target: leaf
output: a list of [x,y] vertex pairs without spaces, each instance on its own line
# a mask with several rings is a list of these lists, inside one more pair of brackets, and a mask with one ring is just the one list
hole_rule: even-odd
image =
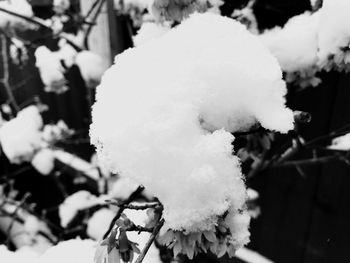
[[133,242],[130,242],[130,244],[132,248],[132,249],[135,253],[140,254],[141,252],[139,248],[138,249],[138,244]]
[[107,248],[108,247],[99,245],[96,249],[94,257],[94,262],[97,263],[103,263],[105,258],[106,258],[107,254]]
[[182,251],[182,247],[180,242],[178,241],[177,241],[174,246],[173,249],[174,257],[175,257]]
[[173,242],[175,238],[174,232],[170,230],[169,231],[162,235],[163,236],[158,237],[158,242],[159,242],[164,245],[169,246],[169,244]]
[[194,256],[194,247],[188,245],[186,246],[185,247],[186,253],[188,257],[188,258],[192,260]]
[[227,250],[227,247],[225,243],[220,245],[219,244],[217,255],[218,258],[223,257]]
[[119,251],[115,248],[113,248],[108,254],[108,259],[107,263],[120,263],[120,256]]
[[129,243],[130,243],[125,230],[124,229],[120,229],[120,233],[118,238],[119,244],[119,248],[121,252],[125,252],[129,250],[130,248]]
[[204,231],[203,233],[206,239],[211,242],[213,243],[216,242],[216,237],[213,231]]

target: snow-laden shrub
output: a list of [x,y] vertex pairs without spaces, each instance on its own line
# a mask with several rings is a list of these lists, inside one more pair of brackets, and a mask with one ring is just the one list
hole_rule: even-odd
[[317,11],[313,13],[308,12],[291,18],[283,28],[277,28],[264,32],[260,37],[263,42],[278,60],[282,68],[286,73],[286,81],[295,83],[303,87],[312,86],[316,86],[322,81],[317,77],[316,73],[323,70],[329,71],[333,70],[349,72],[350,68],[350,19],[348,15],[350,8],[350,2],[346,0],[325,0],[322,7]]
[[156,19],[160,21],[165,20],[176,21],[180,22],[184,19],[189,17],[189,15],[195,12],[205,12],[211,9],[217,10],[219,6],[223,3],[221,0],[152,0],[150,4],[150,10],[152,14]]
[[102,203],[100,199],[93,195],[89,192],[84,190],[81,190],[67,197],[63,203],[59,205],[59,213],[61,224],[61,226],[66,227],[69,223],[76,215],[80,210],[83,210],[97,205]]
[[85,82],[87,87],[93,88],[99,84],[101,79],[101,77],[106,69],[105,65],[103,62],[102,58],[98,55],[90,51],[85,50],[78,53],[76,57],[75,63],[79,68],[82,76]]
[[282,69],[287,72],[293,72],[303,70],[313,66],[317,62],[318,40],[318,30],[320,19],[319,13],[312,14],[309,12],[296,16],[290,19],[283,28],[278,27],[264,32],[260,37],[263,42],[266,46],[277,59]]
[[40,114],[39,109],[35,106],[30,106],[20,111],[17,116],[13,119],[9,121],[4,123],[0,128],[0,141],[2,149],[10,162],[15,163],[19,163],[31,160],[37,150],[41,147],[42,143],[41,134],[41,129],[43,126],[43,121]]
[[318,35],[320,20],[320,13],[318,12],[312,14],[306,11],[306,13],[293,17],[289,20],[283,28],[277,27],[271,30],[266,31],[260,35],[261,40],[277,59],[281,67],[286,74],[286,81],[295,83],[303,87],[312,86],[316,86],[322,81],[314,75],[319,70],[317,66],[318,58]]
[[[0,1],[0,8],[2,8],[18,14],[23,15],[28,17],[32,17],[34,15],[32,9],[31,5],[25,0],[12,0],[10,1],[6,0],[4,1]],[[1,11],[0,18],[0,28],[4,29],[5,28],[17,28],[22,27],[22,29],[25,28],[31,27],[32,25],[28,23],[24,20],[15,16],[2,12]]]
[[327,69],[331,69],[333,67],[348,70],[350,69],[350,19],[349,13],[350,7],[350,1],[346,0],[324,0],[323,5],[319,12],[321,16],[320,28],[318,37],[319,53],[318,52],[319,60],[319,65]]
[[[282,80],[282,73],[276,60],[260,42],[257,37],[253,36],[240,24],[230,19],[211,14],[196,14],[168,33],[156,40],[127,51],[116,57],[115,64],[103,76],[101,85],[97,89],[97,99],[92,112],[93,121],[90,131],[92,143],[96,146],[100,160],[113,172],[117,172],[142,184],[164,204],[165,225],[162,232],[171,231],[179,231],[188,234],[209,231],[217,233],[216,225],[219,219],[225,221],[222,225],[226,232],[225,242],[227,251],[233,251],[247,242],[249,234],[247,230],[249,218],[243,210],[246,197],[246,193],[238,158],[232,155],[232,142],[234,138],[229,132],[246,130],[257,123],[268,129],[285,132],[293,128],[293,113],[285,107],[285,84]],[[218,244],[215,239],[210,237],[210,244]],[[218,252],[218,248],[213,246],[213,251]],[[222,217],[227,210],[229,215]]]
[[45,86],[45,91],[49,92],[64,93],[68,88],[66,85],[66,80],[64,75],[65,69],[61,62],[61,57],[55,52],[50,51],[47,47],[41,46],[36,49],[35,54],[36,62],[36,66],[39,70],[41,79]]

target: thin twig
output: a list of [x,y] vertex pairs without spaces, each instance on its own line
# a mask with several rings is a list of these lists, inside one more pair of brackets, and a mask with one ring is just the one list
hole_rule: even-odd
[[7,43],[6,36],[4,35],[0,35],[1,39],[1,50],[3,66],[3,76],[1,80],[0,80],[4,86],[5,89],[9,100],[11,103],[13,107],[17,114],[20,110],[20,108],[17,103],[14,96],[9,83],[9,59],[7,49]]
[[127,204],[123,204],[122,202],[115,200],[106,200],[107,203],[111,205],[122,206],[126,209],[139,210],[145,210],[151,208],[156,208],[161,206],[160,203],[147,203],[140,205]]
[[7,9],[0,7],[0,12],[3,12],[8,14],[22,19],[26,21],[41,27],[43,27],[47,29],[52,29],[46,25],[41,19],[30,17],[17,13]]
[[84,45],[88,50],[88,38],[92,30],[94,24],[95,26],[96,22],[96,21],[102,9],[103,5],[104,4],[106,0],[99,0],[97,2],[99,1],[99,5],[95,4],[97,5],[97,9],[91,21],[88,21],[92,24],[89,24],[85,32],[84,41]]
[[273,167],[282,167],[299,166],[312,165],[322,163],[326,163],[335,160],[341,160],[340,156],[336,155],[332,155],[330,156],[326,156],[317,158],[313,158],[300,160],[290,161],[278,164],[275,164],[271,166]]
[[164,219],[161,219],[154,228],[154,229],[150,237],[145,246],[142,250],[140,254],[136,260],[135,263],[140,263],[142,262],[150,247],[156,238],[158,234],[164,223]]
[[144,226],[136,225],[132,225],[132,226],[126,229],[126,231],[135,231],[140,233],[141,232],[148,232],[152,233],[154,229],[155,228],[142,227]]
[[12,220],[6,232],[7,232],[7,238],[6,242],[8,246],[10,244],[11,232],[16,220],[14,216],[17,215],[18,212],[21,207],[30,196],[30,194],[28,193],[26,194],[25,194],[21,201],[19,203],[16,207],[11,216],[12,216]]
[[108,229],[105,234],[104,233],[103,239],[106,239],[112,230],[117,220],[119,219],[123,212],[125,208],[125,205],[127,205],[134,201],[144,189],[144,187],[143,186],[139,186],[129,197],[129,198],[120,204],[120,207],[114,218],[112,220]]

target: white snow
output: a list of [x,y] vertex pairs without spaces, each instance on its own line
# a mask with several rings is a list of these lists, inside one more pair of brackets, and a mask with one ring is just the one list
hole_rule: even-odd
[[49,92],[57,92],[59,93],[64,91],[67,89],[66,82],[64,74],[65,70],[62,64],[61,65],[60,57],[46,47],[45,46],[41,46],[36,49],[35,54],[36,62],[36,66],[39,70],[41,79],[45,85],[45,90]]
[[272,263],[274,262],[270,260],[256,252],[246,248],[240,248],[236,253],[236,257],[248,263]]
[[80,210],[86,209],[102,203],[104,202],[95,196],[90,193],[90,192],[83,190],[82,190],[73,194],[66,198],[64,202],[59,206],[59,214],[61,221],[61,226],[66,227],[69,223],[76,215],[79,211]]
[[97,89],[97,100],[92,111],[93,121],[90,131],[92,142],[97,148],[100,160],[113,172],[120,172],[122,176],[128,177],[143,185],[164,204],[165,228],[180,229],[193,231],[210,228],[221,214],[230,208],[234,210],[242,209],[246,196],[238,158],[232,155],[231,143],[234,138],[229,132],[246,130],[259,121],[264,128],[285,132],[293,127],[293,112],[285,107],[285,84],[282,80],[282,72],[276,60],[255,36],[251,35],[243,26],[231,19],[212,14],[196,14],[159,39],[129,50],[116,57],[115,64],[103,76],[101,85]]
[[148,42],[154,39],[156,39],[160,37],[166,33],[170,30],[170,25],[149,22],[144,22],[146,23],[143,23],[140,29],[134,37],[133,39],[135,47]]
[[31,263],[36,263],[39,256],[36,252],[29,247],[23,247],[15,252],[11,251],[9,251],[5,245],[0,245],[0,255],[1,263],[24,263],[22,262]]
[[120,177],[110,184],[112,185],[111,186],[108,192],[108,194],[111,198],[115,198],[123,200],[125,200],[138,188],[139,184],[136,183],[129,178],[125,177]]
[[88,87],[93,88],[99,84],[102,76],[106,69],[103,62],[101,57],[98,55],[90,51],[85,50],[78,53],[76,57],[75,63],[79,68],[82,76],[87,86]]
[[55,158],[54,154],[52,150],[47,148],[43,148],[36,153],[31,161],[32,166],[39,172],[44,175],[47,175],[51,173],[54,168],[54,164]]
[[278,27],[268,31],[265,31],[260,37],[262,41],[271,52],[277,59],[280,64],[282,69],[287,72],[292,72],[306,69],[315,65],[317,61],[318,41],[318,29],[320,21],[320,16],[318,12],[313,14],[306,12],[306,13],[296,16],[290,19],[283,28]]
[[70,4],[70,0],[54,0],[53,3],[53,7],[55,11],[56,12],[60,14],[65,12],[68,8],[69,10]]
[[[25,0],[6,0],[4,1],[0,1],[0,7],[7,10],[29,17],[33,17],[33,13],[31,5]],[[2,11],[0,11],[0,28],[4,28],[8,26],[12,27],[16,26],[27,27],[31,25],[26,22],[26,21],[22,19],[12,15],[6,13]]]
[[37,263],[63,263],[61,262],[68,263],[94,263],[94,258],[95,248],[97,245],[95,241],[89,240],[71,239],[73,240],[63,241],[49,249],[40,257]]
[[332,143],[329,147],[330,149],[337,150],[341,150],[346,151],[350,150],[350,133],[349,133],[342,136],[338,137],[334,139],[333,139]]
[[43,122],[39,110],[36,106],[30,106],[25,108],[18,113],[17,117],[9,121],[4,123],[0,128],[0,142],[3,150],[8,159],[13,163],[20,163],[23,161],[27,161],[31,160],[37,149],[41,147],[42,142],[41,137],[41,133],[40,131],[43,125]]
[[88,221],[87,228],[87,232],[88,236],[95,240],[101,240],[103,236],[107,230],[110,224],[116,213],[115,212],[111,210],[106,208],[102,208],[94,213],[90,219]]
[[[145,210],[143,211],[138,211],[127,209],[124,212],[126,215],[131,221],[137,225],[145,225],[146,222],[148,218],[148,216]],[[144,248],[150,236],[150,233],[145,232],[139,233],[135,231],[131,232],[128,232],[127,235],[130,241],[138,243],[138,247],[141,251]],[[160,258],[159,250],[156,247],[154,243],[153,243],[150,248],[143,261],[143,263],[162,263],[162,260]],[[135,204],[142,204],[140,203],[132,203]],[[135,257],[134,262],[135,262],[137,257]]]
[[320,9],[321,17],[320,28],[318,38],[319,52],[318,56],[321,64],[325,63],[329,56],[339,53],[340,49],[345,47],[349,47],[350,41],[350,18],[349,14],[350,6],[350,1],[346,0],[324,0],[322,8]]

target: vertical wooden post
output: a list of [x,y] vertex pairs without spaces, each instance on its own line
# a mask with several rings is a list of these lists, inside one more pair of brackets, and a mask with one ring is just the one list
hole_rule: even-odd
[[[108,67],[112,64],[114,58],[113,45],[113,41],[115,41],[115,36],[113,39],[111,36],[116,34],[113,34],[115,26],[114,4],[113,0],[107,0],[104,4],[100,13],[97,19],[96,24],[93,28],[89,37],[89,46],[90,50],[98,54],[102,57],[105,62],[105,66]],[[81,11],[83,15],[86,14],[95,0],[80,0]]]

